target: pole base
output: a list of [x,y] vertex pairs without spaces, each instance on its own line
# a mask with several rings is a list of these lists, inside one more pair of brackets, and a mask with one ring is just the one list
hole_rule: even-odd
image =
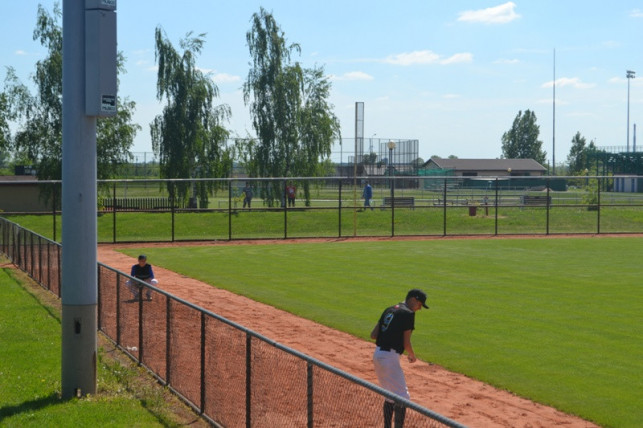
[[97,347],[97,304],[90,305],[62,305],[62,399],[69,399],[96,393],[96,369]]

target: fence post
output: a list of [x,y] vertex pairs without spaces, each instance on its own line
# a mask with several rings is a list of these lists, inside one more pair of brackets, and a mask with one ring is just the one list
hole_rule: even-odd
[[102,313],[101,284],[101,271],[100,266],[101,265],[97,264],[97,328],[99,331],[102,330],[101,311]]
[[395,177],[394,173],[391,177],[391,237],[395,237],[395,204]]
[[340,237],[341,239],[342,233],[342,180],[340,177],[339,184],[339,189],[338,216],[338,237]]
[[57,271],[58,281],[58,289],[57,287],[58,292],[57,294],[60,299],[61,296],[61,292],[62,286],[61,288],[62,280],[62,275],[61,262],[62,264],[61,255],[61,245],[56,245],[57,251],[57,263],[58,267]]
[[171,298],[168,296],[166,296],[166,357],[165,355],[166,361],[165,368],[166,366],[166,384],[170,386],[171,366]]
[[601,216],[600,218],[601,206],[601,180],[598,176],[597,179],[597,233],[600,234],[600,224]]
[[174,187],[174,183],[170,181],[170,185],[171,193],[170,191],[171,211],[171,241],[174,242],[175,238],[175,210],[176,190]]
[[42,254],[42,239],[39,235],[37,238],[38,246],[37,245],[38,256],[38,282],[42,285],[43,280],[43,276],[42,269],[43,271]]
[[447,236],[447,180],[449,180],[445,177],[444,181],[443,192],[443,236]]
[[141,365],[143,361],[143,295],[144,287],[139,287],[138,300],[138,331],[139,340],[138,347],[139,354],[138,359],[138,365]]
[[30,232],[29,236],[30,246],[29,250],[30,254],[29,256],[30,258],[30,275],[32,279],[37,280],[37,278],[35,278],[35,265],[34,244],[34,234]]
[[200,313],[201,317],[201,349],[200,376],[200,414],[203,414],[205,409],[206,395],[205,367],[206,351],[206,342],[205,338],[206,334],[206,323],[205,312],[201,311]]
[[314,428],[314,410],[313,394],[314,390],[313,385],[313,366],[311,362],[307,362],[307,428]]
[[283,186],[281,190],[282,195],[281,197],[283,202],[284,214],[284,239],[287,239],[287,214],[288,208],[286,192],[287,181],[284,178]]
[[116,183],[113,183],[113,199],[112,203],[113,213],[113,243],[116,243],[116,212],[117,208],[116,199]]
[[121,336],[120,317],[121,319],[120,312],[121,307],[120,290],[120,283],[121,275],[117,273],[116,282],[116,341],[117,345],[121,346]]
[[498,220],[499,200],[499,181],[498,177],[496,177],[495,182],[495,234],[497,237],[498,233]]
[[550,185],[550,181],[549,177],[546,181],[547,190],[546,193],[546,235],[550,234]]
[[250,334],[246,331],[246,428],[252,428],[251,419],[251,359],[252,355],[251,346],[252,343]]
[[[231,241],[232,239],[232,181],[228,181],[228,240]],[[244,202],[243,202],[245,205],[245,198],[244,196]]]
[[47,241],[47,290],[51,291],[51,243]]
[[53,194],[52,199],[52,207],[53,227],[53,241],[56,241],[56,184],[55,182],[52,186],[53,189],[52,194]]

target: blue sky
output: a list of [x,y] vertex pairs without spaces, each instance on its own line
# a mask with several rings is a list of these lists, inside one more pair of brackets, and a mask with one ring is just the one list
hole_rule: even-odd
[[[245,38],[252,15],[262,6],[273,14],[289,41],[299,43],[303,51],[296,59],[304,66],[322,65],[334,83],[331,98],[345,138],[354,138],[354,102],[365,102],[365,137],[419,139],[421,157],[456,155],[461,158],[495,158],[501,156],[501,137],[510,127],[518,111],[529,109],[536,113],[544,148],[551,162],[554,133],[552,93],[554,48],[556,52],[556,100],[555,135],[557,164],[566,159],[572,138],[577,131],[600,146],[626,146],[628,69],[637,71],[637,78],[630,80],[630,124],[643,125],[643,0],[602,1],[596,0],[435,1],[425,0],[392,2],[379,0],[275,1],[155,0],[117,0],[119,50],[125,53],[127,74],[121,76],[120,94],[137,102],[136,120],[143,128],[135,140],[133,152],[150,151],[149,124],[163,107],[156,98],[156,76],[154,52],[154,29],[160,25],[176,47],[187,32],[208,33],[204,50],[197,65],[210,72],[221,92],[220,102],[230,105],[233,117],[227,125],[234,135],[253,134],[247,108],[243,103],[241,87],[247,75],[250,60]],[[4,10],[0,16],[0,79],[4,79],[6,66],[13,66],[22,80],[27,82],[37,60],[43,58],[45,49],[32,40],[38,3],[52,11],[53,0],[2,0]],[[630,128],[630,146],[634,134]]]

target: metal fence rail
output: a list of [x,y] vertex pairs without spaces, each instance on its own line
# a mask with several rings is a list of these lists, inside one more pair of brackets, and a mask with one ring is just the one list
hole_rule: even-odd
[[[459,427],[463,425],[299,352],[282,345],[244,327],[98,262],[98,328],[121,349],[143,366],[212,424],[227,427],[253,427],[270,426],[295,427],[336,426],[340,427],[377,426],[382,424],[382,404],[387,397],[406,409],[406,425],[416,427]],[[45,288],[60,297],[60,266],[61,246],[0,217],[0,251]],[[150,300],[141,292],[134,298],[133,286],[152,292]]]
[[[507,235],[525,234],[540,235],[561,234],[642,233],[640,218],[643,213],[643,193],[615,191],[620,181],[643,190],[643,177],[585,177],[393,177],[347,179],[338,177],[314,178],[309,177],[256,179],[109,180],[99,182],[103,191],[98,203],[98,240],[105,243],[132,242],[300,238],[343,238],[373,236],[418,236]],[[51,222],[35,221],[40,227],[31,229],[56,241],[59,236],[61,214],[55,199],[60,196],[59,182],[6,183],[8,189],[19,194],[19,186],[35,186],[48,192],[50,206],[32,214],[51,216]],[[208,188],[208,201],[196,197],[171,199],[182,189],[193,189],[198,184]],[[297,185],[296,205],[290,207],[282,196],[275,197],[275,189],[284,189],[290,181]],[[363,208],[362,185],[367,179],[373,187],[372,212]],[[247,184],[255,190],[251,208],[244,207],[242,190]],[[1,216],[28,221],[27,212],[5,211]],[[143,224],[148,227],[132,227]]]

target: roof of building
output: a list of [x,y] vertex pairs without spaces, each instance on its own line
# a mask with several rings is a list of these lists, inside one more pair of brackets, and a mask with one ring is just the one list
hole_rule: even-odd
[[423,165],[426,166],[431,163],[442,169],[468,170],[479,171],[497,171],[510,169],[513,171],[545,171],[547,169],[533,159],[452,159],[432,158]]
[[38,181],[37,177],[33,175],[8,175],[4,176],[0,175],[0,182],[34,182]]

